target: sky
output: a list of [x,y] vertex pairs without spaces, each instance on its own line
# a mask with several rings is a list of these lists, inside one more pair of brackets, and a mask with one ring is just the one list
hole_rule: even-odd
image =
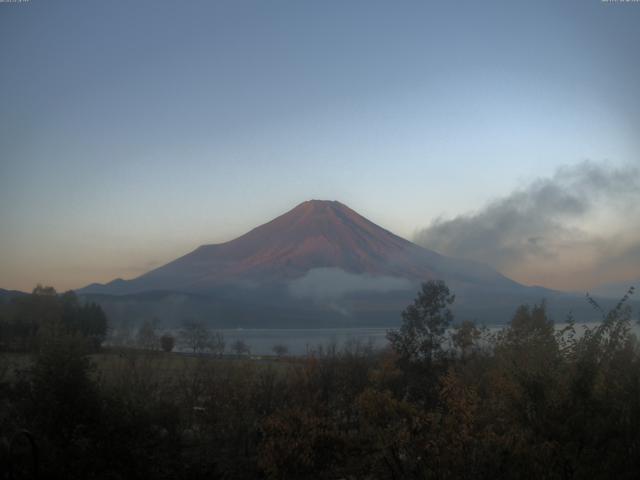
[[[339,200],[385,228],[440,252],[484,261],[521,282],[565,289],[584,289],[600,283],[640,278],[640,215],[635,202],[640,149],[640,3],[581,1],[272,1],[138,0],[133,2],[33,0],[0,5],[0,288],[29,290],[41,282],[62,290],[139,275],[203,244],[227,241],[311,198]],[[547,183],[583,206],[558,210],[544,201]],[[592,199],[588,189],[592,175],[607,177]],[[501,238],[500,220],[505,213],[518,217]],[[487,224],[493,225],[492,233],[461,242]]]

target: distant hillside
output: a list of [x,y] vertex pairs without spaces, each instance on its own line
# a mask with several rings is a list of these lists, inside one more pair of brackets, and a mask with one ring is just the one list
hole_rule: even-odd
[[12,298],[24,295],[27,293],[19,291],[15,290],[9,290],[1,289],[0,287],[0,303],[8,302]]

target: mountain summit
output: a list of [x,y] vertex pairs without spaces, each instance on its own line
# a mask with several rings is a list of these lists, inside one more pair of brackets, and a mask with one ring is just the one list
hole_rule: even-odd
[[211,291],[224,285],[245,286],[277,285],[295,280],[316,269],[334,269],[356,275],[393,277],[416,281],[439,278],[458,284],[481,283],[505,287],[518,285],[488,267],[474,262],[446,257],[412,243],[375,224],[340,202],[334,201],[312,200],[302,203],[280,216],[229,242],[201,246],[188,254],[132,280],[126,281],[119,280],[103,286],[94,284],[86,288],[84,292],[123,294],[157,290],[165,290],[202,293]]

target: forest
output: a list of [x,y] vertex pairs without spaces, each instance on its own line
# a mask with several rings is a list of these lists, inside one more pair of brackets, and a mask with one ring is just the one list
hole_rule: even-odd
[[[82,304],[73,293],[58,294],[50,287],[37,287],[32,293],[0,304],[0,478],[123,479],[363,479],[638,478],[640,467],[640,346],[632,328],[637,320],[629,304],[632,288],[611,311],[603,311],[593,298],[585,298],[602,318],[597,325],[581,325],[578,319],[562,319],[564,327],[556,327],[543,304],[520,306],[504,329],[490,330],[453,318],[454,293],[442,282],[428,281],[402,315],[398,329],[388,331],[389,347],[380,351],[355,341],[340,348],[323,347],[301,357],[288,356],[285,349],[259,361],[248,356],[205,352],[197,346],[197,325],[184,325],[193,342],[190,354],[172,351],[174,341],[159,336],[157,348],[104,346],[109,321],[97,304]],[[141,338],[155,339],[144,331]]]

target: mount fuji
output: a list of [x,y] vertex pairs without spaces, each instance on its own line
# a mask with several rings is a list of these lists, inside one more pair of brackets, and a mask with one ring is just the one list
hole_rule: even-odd
[[111,316],[139,318],[150,315],[163,317],[170,322],[186,317],[200,317],[215,325],[247,327],[309,327],[347,325],[392,325],[398,322],[400,311],[413,299],[421,281],[443,279],[457,295],[456,312],[466,317],[491,323],[503,323],[519,303],[556,300],[552,304],[564,305],[571,296],[539,287],[528,287],[515,282],[486,265],[472,261],[444,256],[406,240],[375,224],[340,202],[334,201],[310,200],[229,242],[201,246],[187,254],[131,280],[118,279],[106,284],[93,284],[78,290],[79,294],[102,304]]

